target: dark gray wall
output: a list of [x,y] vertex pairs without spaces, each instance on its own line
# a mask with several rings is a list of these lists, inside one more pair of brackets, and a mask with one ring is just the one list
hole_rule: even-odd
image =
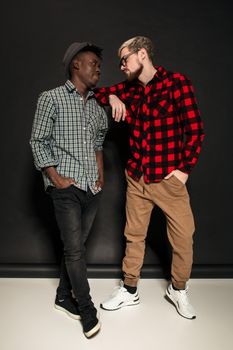
[[[91,1],[67,0],[33,1],[10,1],[2,5],[1,34],[1,146],[0,233],[0,275],[5,276],[33,276],[56,275],[61,252],[61,247],[50,201],[44,193],[40,173],[33,168],[31,152],[28,143],[38,94],[43,90],[52,88],[64,82],[61,60],[66,47],[72,42],[89,40],[105,48],[101,84],[108,85],[123,79],[123,75],[118,71],[116,50],[123,41],[135,35],[146,35],[153,39],[157,50],[156,61],[169,69],[181,72],[189,76],[194,84],[207,135],[199,162],[189,180],[189,189],[196,221],[195,247],[193,276],[233,276],[233,239],[231,223],[232,211],[232,129],[233,125],[232,118],[232,14],[231,1],[162,1]],[[106,184],[101,204],[87,248],[87,258],[91,276],[119,274],[124,244],[123,236],[125,187],[124,176],[125,149],[127,142],[123,125],[113,124],[106,141],[105,152]],[[143,276],[162,276],[166,273],[170,255],[166,239],[164,218],[158,209],[154,211],[148,237],[148,245],[143,272]]]

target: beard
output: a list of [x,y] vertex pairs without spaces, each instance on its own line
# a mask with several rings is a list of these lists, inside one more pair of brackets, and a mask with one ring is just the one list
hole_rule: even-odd
[[143,66],[140,62],[138,68],[134,71],[132,72],[128,71],[128,73],[124,73],[127,75],[127,81],[131,82],[132,81],[136,79],[138,79],[138,78],[142,72],[143,68]]

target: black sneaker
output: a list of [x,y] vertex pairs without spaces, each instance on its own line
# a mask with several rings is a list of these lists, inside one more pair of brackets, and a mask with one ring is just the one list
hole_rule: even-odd
[[64,312],[72,318],[79,321],[80,317],[81,319],[79,310],[78,305],[75,299],[72,297],[58,298],[60,297],[56,296],[55,303],[55,305],[54,305],[56,309]]
[[81,321],[83,328],[84,335],[88,338],[90,338],[97,334],[99,331],[101,326],[99,321],[96,315],[96,310],[91,308],[90,308],[81,314]]

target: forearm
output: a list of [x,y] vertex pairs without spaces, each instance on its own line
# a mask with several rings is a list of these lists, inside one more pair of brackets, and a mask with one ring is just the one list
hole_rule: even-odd
[[61,189],[66,188],[75,183],[74,179],[68,178],[69,177],[64,177],[59,174],[58,173],[55,167],[51,166],[52,167],[46,167],[43,169],[42,170],[50,180],[55,187],[59,189]]
[[41,170],[44,172],[54,185],[55,187],[59,186],[59,180],[60,176],[57,172],[56,168],[52,166],[50,167],[46,167]]
[[123,101],[125,100],[125,83],[123,82],[109,87],[105,87],[93,89],[97,100],[100,104],[107,106],[105,105],[110,105],[109,97],[112,95],[114,95],[118,97]]

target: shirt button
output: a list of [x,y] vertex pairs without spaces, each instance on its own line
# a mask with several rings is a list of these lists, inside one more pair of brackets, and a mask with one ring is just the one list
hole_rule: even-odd
[[86,130],[86,127],[84,127],[83,130]]
[[82,142],[85,144],[86,144],[86,141]]
[[81,96],[80,98],[81,102],[83,99]]
[[84,158],[87,160],[87,157]]

